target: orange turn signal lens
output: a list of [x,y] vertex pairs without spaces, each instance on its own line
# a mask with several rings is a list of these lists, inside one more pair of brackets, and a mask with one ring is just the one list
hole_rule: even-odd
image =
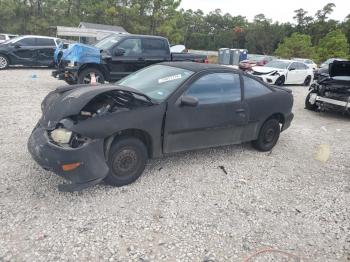
[[76,163],[74,163],[62,165],[63,172],[64,171],[71,171],[77,168],[82,164],[78,162]]

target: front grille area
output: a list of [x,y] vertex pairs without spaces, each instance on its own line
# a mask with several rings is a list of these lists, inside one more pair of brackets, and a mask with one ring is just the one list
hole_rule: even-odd
[[253,71],[253,73],[251,74],[256,75],[263,75],[267,73],[264,73]]

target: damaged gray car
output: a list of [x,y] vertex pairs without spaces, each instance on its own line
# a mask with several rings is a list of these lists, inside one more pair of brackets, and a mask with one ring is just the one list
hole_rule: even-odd
[[305,103],[305,108],[309,110],[318,111],[335,111],[343,113],[350,114],[350,61],[344,61],[336,60],[329,64],[328,71],[319,76],[317,81],[310,86],[309,93],[306,98]]
[[184,62],[163,63],[148,67],[132,74],[114,85],[82,85],[61,87],[48,94],[42,103],[43,114],[28,141],[28,147],[32,157],[45,169],[51,171],[72,182],[58,186],[61,191],[76,191],[98,183],[103,180],[108,184],[115,186],[122,186],[132,183],[141,175],[149,158],[156,158],[171,153],[252,141],[254,147],[261,151],[269,151],[276,145],[281,131],[289,127],[293,118],[292,110],[293,98],[290,90],[280,87],[273,87],[243,72],[222,66]]

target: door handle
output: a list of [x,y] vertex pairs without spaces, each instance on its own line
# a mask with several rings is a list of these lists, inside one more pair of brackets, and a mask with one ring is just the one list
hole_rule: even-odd
[[138,61],[145,61],[145,58],[141,58],[143,57],[139,58],[138,57]]
[[245,113],[245,109],[236,109],[236,113]]

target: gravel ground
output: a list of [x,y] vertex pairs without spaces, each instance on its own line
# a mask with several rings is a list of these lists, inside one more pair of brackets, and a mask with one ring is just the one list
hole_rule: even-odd
[[[334,114],[310,112],[302,108],[308,88],[296,86],[292,87],[295,98],[295,119],[290,129],[282,133],[279,142],[271,153],[258,153],[247,144],[173,155],[165,158],[150,161],[143,176],[134,184],[121,188],[115,188],[102,184],[77,193],[59,193],[56,186],[64,181],[55,175],[40,168],[31,158],[26,147],[27,138],[40,116],[40,102],[47,93],[62,83],[50,77],[50,71],[42,69],[12,69],[0,72],[0,239],[0,261],[242,261],[260,250],[267,250],[248,261],[287,261],[288,257],[285,253],[267,252],[270,248],[290,253],[290,261],[350,261],[350,161],[350,118]],[[316,152],[330,148],[330,158],[323,162],[315,159]],[[227,174],[219,167],[224,166]],[[35,73],[37,78],[30,78]]]

